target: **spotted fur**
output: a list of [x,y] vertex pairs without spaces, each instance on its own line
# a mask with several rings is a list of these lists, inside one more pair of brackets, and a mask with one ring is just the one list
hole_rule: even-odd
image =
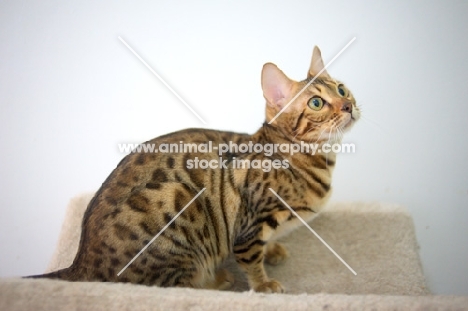
[[[191,159],[219,160],[218,153],[132,153],[125,157],[102,185],[90,203],[84,215],[79,249],[72,265],[68,268],[37,277],[55,278],[74,281],[127,282],[165,287],[176,286],[199,288],[228,288],[233,278],[225,271],[216,271],[221,263],[232,253],[247,276],[250,285],[255,291],[282,292],[283,288],[278,281],[269,279],[264,270],[264,262],[276,264],[287,258],[287,251],[275,240],[301,224],[269,189],[271,188],[280,196],[304,219],[309,220],[319,212],[331,193],[331,177],[336,159],[335,154],[287,154],[279,151],[269,157],[263,154],[231,152],[220,156],[227,164],[227,169],[189,169],[186,162]],[[289,144],[304,142],[321,144],[338,137],[359,118],[359,110],[351,93],[339,82],[331,78],[325,70],[291,105],[286,104],[324,67],[319,50],[315,47],[307,79],[300,82],[291,81],[272,63],[265,64],[262,74],[262,86],[266,102],[266,121],[260,129],[252,135],[201,129],[188,129],[158,137],[148,142],[159,145],[165,143],[205,143],[212,140],[213,144],[231,143]],[[233,167],[233,160],[288,160],[289,167],[269,171]],[[204,192],[118,277],[118,272],[204,188]],[[320,97],[324,106],[318,110],[310,109],[310,98]],[[283,107],[287,107],[278,118],[273,119]]]

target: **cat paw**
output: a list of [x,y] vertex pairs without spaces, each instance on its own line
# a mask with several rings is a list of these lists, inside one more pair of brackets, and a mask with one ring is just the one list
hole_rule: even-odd
[[279,243],[275,242],[267,245],[265,256],[265,262],[268,264],[273,265],[277,265],[283,262],[288,257],[288,253],[284,246]]
[[268,293],[284,293],[284,289],[281,284],[281,283],[275,280],[270,280],[260,285],[253,289],[257,292]]
[[219,290],[227,290],[233,287],[235,279],[232,273],[225,269],[219,269],[216,275],[216,288]]

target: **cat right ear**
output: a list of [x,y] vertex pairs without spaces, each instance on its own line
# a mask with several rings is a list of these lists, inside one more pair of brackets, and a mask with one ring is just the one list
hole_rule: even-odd
[[262,72],[262,78],[261,80],[264,98],[266,99],[268,105],[277,109],[282,109],[287,103],[287,101],[290,96],[293,84],[291,80],[274,64],[270,63],[266,63],[263,67]]
[[316,46],[315,46],[313,50],[311,62],[307,77],[309,79],[318,75],[322,77],[328,78],[332,78],[330,76],[324,68],[325,67],[321,55],[320,49]]

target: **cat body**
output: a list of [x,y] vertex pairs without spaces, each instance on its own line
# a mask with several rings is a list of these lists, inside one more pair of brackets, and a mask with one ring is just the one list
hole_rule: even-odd
[[[246,275],[252,289],[263,292],[283,292],[280,282],[267,277],[263,263],[277,264],[286,258],[288,252],[275,240],[302,224],[269,188],[273,190],[303,219],[310,220],[321,210],[331,193],[331,178],[337,155],[333,153],[322,154],[294,153],[279,150],[271,155],[254,152],[244,153],[237,149],[222,153],[193,151],[177,153],[135,152],[125,157],[103,184],[89,204],[83,218],[81,238],[78,251],[72,265],[68,268],[40,276],[75,281],[127,282],[165,287],[176,286],[199,288],[228,288],[232,282],[232,275],[218,268],[231,253]],[[309,86],[276,118],[277,113],[324,67],[319,50],[315,48],[307,79],[300,82],[291,81],[274,64],[265,64],[262,74],[262,86],[266,102],[266,123],[252,135],[201,129],[187,129],[156,138],[146,143],[155,145],[188,143],[195,144],[245,144],[296,144],[305,141],[322,145],[350,127],[359,117],[359,111],[351,94],[343,85],[330,77],[325,71]],[[242,160],[253,164],[255,160],[281,163],[281,167],[269,170],[262,167],[250,168],[238,165]],[[217,169],[188,166],[194,159],[220,165]],[[120,271],[148,244],[147,248],[118,276]],[[150,245],[149,243],[159,232],[160,234]],[[173,218],[186,207],[177,219]],[[161,230],[172,220],[167,229]]]

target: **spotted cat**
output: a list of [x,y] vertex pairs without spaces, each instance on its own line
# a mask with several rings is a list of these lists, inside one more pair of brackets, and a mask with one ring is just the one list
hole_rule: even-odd
[[[279,281],[271,279],[265,273],[264,262],[275,265],[287,258],[287,250],[275,240],[301,225],[298,220],[270,189],[274,191],[305,220],[309,220],[318,214],[331,194],[332,172],[335,166],[336,154],[303,152],[292,154],[279,147],[274,153],[242,152],[231,147],[226,153],[192,151],[184,152],[135,152],[126,156],[105,181],[88,206],[83,218],[81,238],[78,251],[72,265],[65,269],[35,277],[42,277],[76,281],[125,282],[166,287],[178,286],[197,288],[226,289],[233,283],[232,274],[218,268],[231,253],[246,275],[251,288],[260,292],[284,292],[283,287]],[[342,135],[359,119],[360,111],[353,96],[344,84],[332,78],[325,70],[319,49],[315,46],[306,80],[297,82],[290,79],[273,63],[263,65],[261,83],[266,103],[266,121],[258,131],[252,135],[202,129],[188,129],[161,136],[145,143],[156,145],[205,144],[209,141],[214,147],[223,144],[240,145],[288,145],[304,143],[322,145],[334,138],[339,142]],[[147,249],[124,270],[125,266],[148,244]],[[265,163],[270,163],[270,169],[266,169]],[[216,168],[211,167],[217,163],[222,165]],[[213,165],[201,167],[201,163]],[[157,239],[149,243],[161,231]]]

